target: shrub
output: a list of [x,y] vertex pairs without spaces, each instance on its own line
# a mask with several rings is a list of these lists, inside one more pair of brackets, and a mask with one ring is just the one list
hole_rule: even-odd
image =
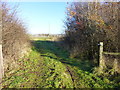
[[67,9],[67,17],[65,23],[65,34],[66,34],[64,38],[63,38],[65,42],[69,47],[72,57],[85,56],[89,58],[89,59],[93,59],[97,57],[98,50],[98,46],[97,44],[102,41],[104,44],[104,51],[111,52],[118,52],[120,51],[119,47],[120,42],[118,41],[119,39],[120,34],[118,33],[120,32],[119,27],[120,20],[119,19],[119,2],[117,2],[111,3],[113,2],[105,3],[95,3],[81,2],[77,2],[69,5]]
[[10,69],[11,69],[17,65],[16,63],[17,59],[23,56],[29,49],[30,43],[29,45],[29,40],[28,35],[27,35],[25,26],[21,20],[17,17],[17,12],[16,10],[18,9],[14,8],[10,8],[7,3],[1,3],[0,4],[2,4],[2,38],[3,52],[4,64],[5,70]]

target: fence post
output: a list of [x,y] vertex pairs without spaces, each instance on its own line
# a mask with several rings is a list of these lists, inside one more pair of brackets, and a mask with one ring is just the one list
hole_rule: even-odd
[[4,74],[3,62],[2,49],[2,44],[0,42],[0,85],[1,87],[2,76],[3,78]]
[[105,67],[105,63],[103,57],[103,42],[100,42],[99,45],[100,46],[99,49],[99,63],[100,71],[102,71]]

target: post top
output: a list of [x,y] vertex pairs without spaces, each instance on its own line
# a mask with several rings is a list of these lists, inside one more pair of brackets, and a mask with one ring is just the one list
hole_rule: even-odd
[[103,46],[103,42],[100,42],[100,46]]
[[100,42],[101,45],[103,45],[103,42]]

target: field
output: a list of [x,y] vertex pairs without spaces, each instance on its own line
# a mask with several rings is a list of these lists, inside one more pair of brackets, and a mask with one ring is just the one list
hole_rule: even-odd
[[[18,60],[19,68],[5,73],[5,76],[3,80],[3,87],[6,88],[119,88],[120,86],[120,81],[119,81],[113,80],[108,77],[107,77],[94,73],[95,66],[92,61],[87,60],[83,60],[72,58],[69,57],[69,55],[68,51],[64,50],[63,49],[62,47],[58,46],[58,42],[54,41],[51,41],[50,38],[40,38],[32,41],[33,45],[33,46],[30,53],[21,59]],[[117,77],[117,80],[120,78],[120,77]]]

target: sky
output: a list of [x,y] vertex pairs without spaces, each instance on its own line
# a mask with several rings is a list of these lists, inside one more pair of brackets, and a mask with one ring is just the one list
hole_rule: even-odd
[[28,33],[33,34],[59,34],[64,33],[64,25],[63,21],[65,20],[66,13],[65,15],[66,7],[67,3],[65,2],[20,2],[14,3],[16,2],[10,2],[10,5],[14,6],[15,5],[19,5],[18,10],[18,14],[20,18],[24,21],[27,28]]
[[[37,1],[31,0],[31,2],[24,2],[26,1],[22,2],[9,2],[10,5],[13,6],[17,4],[19,4],[18,13],[19,13],[19,17],[23,19],[22,20],[25,22],[27,29],[28,33],[33,34],[59,34],[64,33],[64,25],[63,21],[65,20],[66,13],[65,15],[67,4],[68,3],[64,0],[64,2],[49,2],[48,0],[44,0],[47,2]],[[76,1],[74,0],[66,0],[70,2],[71,1]],[[54,1],[56,0],[52,0]]]

